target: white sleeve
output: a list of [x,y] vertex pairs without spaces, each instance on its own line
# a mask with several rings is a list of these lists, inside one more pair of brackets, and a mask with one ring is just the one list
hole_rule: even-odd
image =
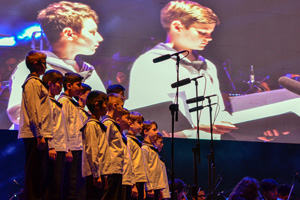
[[12,76],[10,82],[11,82],[10,85],[11,91],[9,100],[8,105],[7,112],[8,116],[12,123],[17,124],[19,124],[21,107],[22,91],[22,86],[28,75],[30,73],[26,66],[24,61],[18,65],[16,70]]

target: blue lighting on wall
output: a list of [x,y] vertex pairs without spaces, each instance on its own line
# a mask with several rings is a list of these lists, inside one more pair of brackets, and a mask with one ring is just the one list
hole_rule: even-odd
[[[17,35],[17,39],[20,40],[31,40],[32,34],[37,31],[41,31],[41,28],[39,24],[36,23],[24,29]],[[35,35],[35,38],[38,38],[42,35],[39,33]]]
[[0,38],[0,46],[15,46],[16,44],[16,42],[15,37],[2,37],[4,38]]

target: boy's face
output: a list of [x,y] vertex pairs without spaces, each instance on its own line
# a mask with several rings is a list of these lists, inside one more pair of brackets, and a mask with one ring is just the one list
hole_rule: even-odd
[[119,125],[120,125],[122,131],[124,130],[128,130],[130,125],[131,125],[130,116],[129,114],[126,114],[122,115],[122,116],[119,121]]
[[119,102],[118,100],[115,104],[115,113],[116,117],[121,118],[123,114],[124,109],[123,108],[124,103],[121,99]]
[[158,132],[157,128],[155,124],[152,124],[150,129],[147,133],[146,131],[145,133],[150,140],[152,142],[156,140],[157,132]]
[[62,88],[63,80],[60,80],[54,83],[50,82],[49,85],[49,90],[51,91],[52,95],[59,95],[61,92]]
[[132,123],[131,122],[130,129],[133,133],[135,136],[140,133],[141,133],[142,129],[142,124],[137,121],[136,121]]
[[45,74],[45,71],[47,67],[46,64],[46,59],[42,59],[36,63],[36,72],[39,76]]
[[107,112],[107,101],[106,101],[104,102],[103,102],[102,106],[99,111],[100,115],[101,116],[105,116]]
[[187,30],[183,24],[181,28],[178,32],[177,36],[174,40],[175,43],[174,46],[179,46],[184,49],[191,50],[204,50],[204,49],[209,42],[213,40],[211,35],[215,28],[216,24],[211,24],[195,23],[190,26]]
[[84,93],[80,92],[80,93],[79,97],[81,102],[82,102],[85,107],[86,103],[86,99],[88,95],[90,92],[89,90]]
[[75,41],[76,46],[75,47],[75,51],[78,53],[76,54],[89,55],[93,55],[98,47],[99,47],[99,43],[104,40],[103,39],[102,37],[98,32],[98,27],[94,20],[91,18],[87,18],[83,20],[83,27],[80,33],[81,34],[75,33],[74,32],[75,36],[73,38],[74,43]]
[[76,82],[72,84],[69,83],[68,86],[69,93],[71,97],[78,96],[79,96],[81,89],[81,81],[77,81],[79,82]]
[[154,144],[157,148],[159,152],[162,150],[163,146],[163,140],[164,139],[160,138],[156,140]]

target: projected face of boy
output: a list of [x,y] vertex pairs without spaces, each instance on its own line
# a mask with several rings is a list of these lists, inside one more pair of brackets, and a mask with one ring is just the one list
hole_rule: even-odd
[[172,25],[175,31],[177,32],[176,37],[174,37],[174,48],[176,49],[199,50],[204,50],[204,49],[209,42],[213,40],[212,39],[211,35],[215,28],[216,24],[211,24],[195,23],[190,26],[187,28],[182,24],[178,21],[174,21]]
[[74,32],[73,40],[75,45],[74,44],[75,49],[73,50],[77,52],[77,54],[88,55],[93,55],[98,47],[99,47],[99,43],[103,41],[103,39],[101,35],[97,32],[98,27],[95,21],[91,18],[86,18],[83,22],[83,27],[80,33],[80,34]]

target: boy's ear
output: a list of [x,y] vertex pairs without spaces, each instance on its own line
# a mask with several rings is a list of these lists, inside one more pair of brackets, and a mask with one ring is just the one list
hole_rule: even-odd
[[95,105],[95,109],[100,109],[99,102],[96,102]]
[[113,105],[112,106],[115,111],[117,108],[117,103],[113,103]]
[[120,123],[120,119],[122,118],[118,117],[117,117],[115,121],[119,124]]
[[72,28],[67,27],[63,29],[62,32],[63,37],[67,38],[68,40],[72,41],[74,36],[74,32]]
[[170,31],[179,32],[181,32],[184,27],[184,25],[178,20],[176,20],[172,22],[170,26]]
[[72,85],[70,84],[72,83],[67,83],[66,87],[67,85],[67,89],[70,89]]

